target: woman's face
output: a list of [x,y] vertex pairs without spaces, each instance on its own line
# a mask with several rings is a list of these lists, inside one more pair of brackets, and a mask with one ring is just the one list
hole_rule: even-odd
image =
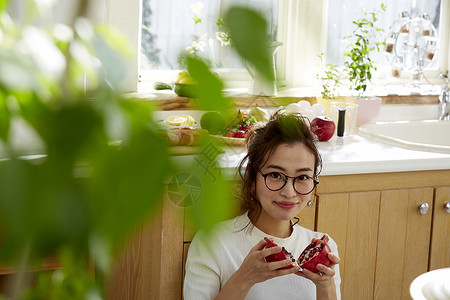
[[[312,193],[305,195],[298,194],[294,189],[293,184],[293,179],[289,177],[288,181],[283,188],[277,191],[271,191],[266,187],[264,177],[258,172],[256,180],[256,195],[262,207],[262,211],[259,220],[275,221],[276,220],[280,221],[289,220],[298,215],[310,199]],[[306,146],[300,143],[293,144],[282,144],[277,147],[272,155],[265,164],[260,169],[263,174],[274,172],[282,173],[288,176],[295,177],[305,175],[314,178],[314,170],[315,160],[314,156]]]

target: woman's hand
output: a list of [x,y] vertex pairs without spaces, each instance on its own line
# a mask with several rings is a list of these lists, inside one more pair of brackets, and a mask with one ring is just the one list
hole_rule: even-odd
[[266,242],[262,240],[252,248],[240,267],[236,272],[243,279],[253,285],[257,283],[265,281],[272,278],[298,272],[300,267],[294,267],[287,269],[280,269],[291,264],[292,260],[286,259],[281,261],[271,262],[266,262],[264,257],[281,252],[282,248],[279,246],[265,249]]
[[281,269],[293,263],[289,259],[273,262],[266,262],[264,257],[278,253],[283,250],[280,246],[265,249],[266,242],[262,240],[252,248],[237,271],[232,275],[219,294],[215,299],[244,299],[250,289],[254,284],[262,282],[275,277],[299,272],[299,267],[294,267],[287,269]]
[[329,268],[322,264],[318,264],[317,269],[321,272],[319,273],[315,273],[307,269],[303,269],[299,272],[295,274],[309,279],[315,283],[316,285],[321,283],[322,282],[326,281],[331,278],[335,275],[334,266],[340,262],[340,258],[334,254],[329,252],[328,257],[333,263],[332,263]]
[[333,263],[328,267],[322,264],[318,264],[317,268],[321,273],[315,273],[307,269],[302,269],[302,271],[296,273],[296,275],[306,278],[310,279],[316,286],[317,295],[317,299],[336,299],[336,289],[333,276],[334,277],[335,273],[334,266],[340,262],[340,258],[336,255],[332,253],[328,253],[328,257]]

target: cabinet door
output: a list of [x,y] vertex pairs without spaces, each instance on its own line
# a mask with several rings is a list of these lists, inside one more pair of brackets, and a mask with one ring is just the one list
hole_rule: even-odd
[[311,206],[306,206],[300,213],[297,217],[299,218],[299,220],[298,224],[301,226],[311,230],[314,230],[315,226],[315,221],[316,203],[313,202]]
[[430,260],[430,270],[447,267],[450,267],[450,213],[445,207],[450,201],[450,187],[443,187],[441,188],[436,188],[435,193],[435,201],[433,215],[434,216],[433,221]]
[[377,230],[379,214],[379,204],[380,192],[359,192],[357,193],[330,194],[320,195],[317,214],[317,231],[324,232],[330,235],[336,242],[338,246],[339,255],[341,259],[339,266],[341,274],[341,289],[342,299],[373,299],[373,285],[375,274],[377,235]]
[[107,293],[106,300],[131,300],[140,299],[157,300],[161,299],[174,300],[181,299],[183,251],[183,227],[179,224],[183,217],[183,209],[174,205],[170,200],[164,199],[161,212],[152,218],[150,222],[137,228],[135,235],[131,237],[123,252],[115,265],[115,269],[106,283]]
[[[380,219],[378,233],[378,242],[376,266],[375,287],[375,299],[410,299],[409,292],[409,287],[412,281],[419,275],[427,271],[429,251],[430,231],[431,231],[433,188],[424,188],[420,189],[384,191],[381,193],[380,212]],[[426,214],[420,213],[418,206],[427,203],[430,209]]]

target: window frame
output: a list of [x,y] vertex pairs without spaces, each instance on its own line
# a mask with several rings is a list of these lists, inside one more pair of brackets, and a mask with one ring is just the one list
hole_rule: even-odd
[[[279,0],[278,17],[278,40],[284,44],[277,53],[277,74],[279,82],[289,88],[310,87],[317,85],[317,81],[314,75],[318,72],[318,61],[317,54],[326,51],[327,30],[328,0]],[[96,0],[103,1],[105,10],[104,15],[104,21],[108,24],[122,32],[129,39],[131,51],[136,54],[127,64],[128,75],[124,80],[124,87],[126,91],[131,92],[144,91],[143,85],[149,85],[155,81],[169,81],[175,78],[177,70],[165,71],[154,71],[139,73],[139,60],[141,12],[142,0],[125,1],[119,0]],[[441,0],[440,30],[439,41],[439,59],[438,63],[439,69],[433,70],[423,70],[428,80],[434,84],[442,84],[438,74],[444,73],[450,69],[449,51],[450,47],[450,0]],[[248,87],[252,78],[244,71],[226,69],[220,74],[227,87]],[[390,68],[380,68],[373,80],[374,85],[383,85],[392,81],[390,75]]]

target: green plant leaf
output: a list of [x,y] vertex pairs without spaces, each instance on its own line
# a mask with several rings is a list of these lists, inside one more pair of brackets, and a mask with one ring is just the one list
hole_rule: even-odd
[[[190,219],[195,222],[194,226],[203,229],[207,231],[219,222],[230,218],[238,205],[238,201],[232,197],[232,183],[226,178],[224,173],[217,163],[217,158],[220,153],[220,146],[210,139],[206,139],[202,144],[203,151],[196,156],[193,163],[186,171],[201,179],[201,194],[199,200],[186,211],[191,215]],[[208,153],[207,157],[204,153]]]
[[185,60],[188,72],[193,79],[198,83],[197,89],[195,91],[196,98],[197,98],[201,109],[217,111],[228,114],[230,109],[229,100],[223,96],[223,83],[216,75],[212,73],[205,61],[196,56],[186,56]]
[[0,12],[1,14],[4,10],[5,11],[9,4],[9,0],[0,0]]
[[243,59],[244,59],[251,63],[255,68],[267,81],[272,82],[275,77],[272,66],[272,58],[269,51],[270,40],[269,39],[267,22],[260,14],[255,11],[245,7],[233,6],[225,14],[224,19],[228,29],[230,30],[230,36],[234,46]]
[[67,106],[51,114],[47,123],[51,128],[46,129],[49,133],[47,141],[49,159],[59,164],[67,164],[71,168],[79,155],[80,157],[80,152],[84,151],[83,147],[88,145],[93,146],[98,142],[106,143],[106,139],[104,135],[102,126],[103,122],[102,118],[93,107],[82,103],[77,103],[73,106]]
[[0,90],[0,139],[2,139],[6,142],[8,138],[10,125],[10,118],[11,118],[9,110],[7,106],[7,100],[3,93]]
[[225,26],[225,24],[223,20],[223,18],[218,18],[217,22],[216,23],[216,24],[219,28],[223,26]]
[[133,102],[128,101],[121,104],[126,114],[126,119],[130,124],[130,133],[126,140],[122,141],[120,147],[110,147],[94,153],[90,160],[92,166],[90,179],[87,183],[92,205],[90,214],[93,222],[95,231],[109,240],[114,250],[118,247],[126,235],[140,223],[151,216],[160,206],[162,200],[163,184],[167,177],[172,171],[166,144],[154,126],[148,126],[151,121],[150,114],[144,103]]
[[201,23],[202,20],[197,16],[194,16],[193,19],[195,23],[196,24]]
[[38,89],[38,83],[34,75],[32,68],[31,61],[28,59],[21,58],[16,54],[9,52],[4,51],[0,51],[0,68],[3,72],[0,72],[0,86],[1,86],[10,90],[20,91],[21,90],[33,90],[33,91]]
[[[355,26],[352,36],[356,36],[356,41],[353,45],[350,41],[348,46],[351,50],[351,51],[344,53],[344,58],[347,58],[344,64],[351,82],[351,87],[349,88],[359,91],[365,91],[367,87],[367,80],[371,81],[371,70],[377,70],[370,58],[371,52],[375,50],[380,51],[379,43],[380,44],[384,43],[378,41],[377,33],[382,32],[375,24],[378,19],[379,10],[369,13],[365,13],[363,17],[352,22]],[[384,4],[381,5],[381,10],[384,11]],[[351,38],[351,36],[347,36],[346,38]],[[366,18],[367,15],[370,18]]]

